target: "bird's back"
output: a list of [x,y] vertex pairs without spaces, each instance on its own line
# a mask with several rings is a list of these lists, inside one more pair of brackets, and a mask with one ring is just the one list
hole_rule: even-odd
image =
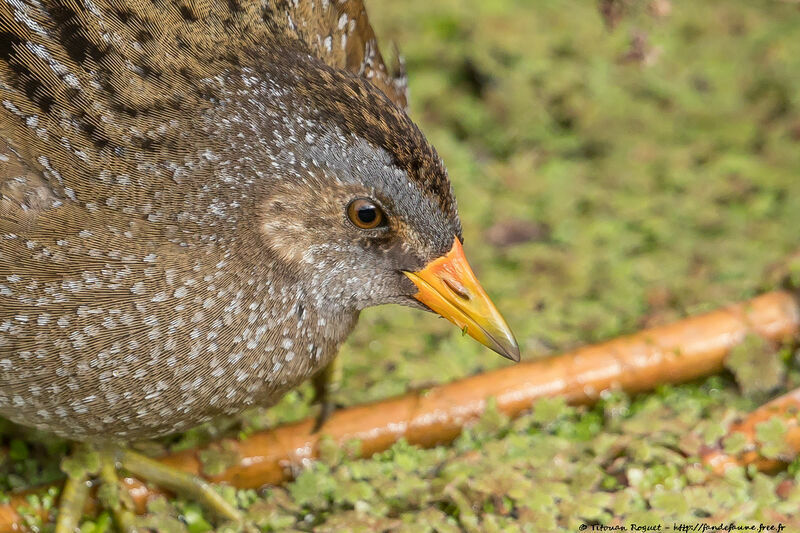
[[[405,107],[405,81],[402,73],[388,74],[361,0],[323,2],[181,0],[152,2],[144,0],[2,0],[0,10],[0,135],[22,160],[68,197],[88,186],[100,171],[153,163],[178,156],[179,151],[192,141],[186,119],[214,104],[214,78],[248,64],[252,48],[297,46],[331,66],[367,78],[400,107]],[[56,177],[42,158],[49,159],[61,174]]]

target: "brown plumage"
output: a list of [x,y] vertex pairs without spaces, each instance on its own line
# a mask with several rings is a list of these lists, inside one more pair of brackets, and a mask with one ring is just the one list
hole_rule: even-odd
[[[407,116],[404,74],[389,72],[379,52],[361,0],[315,1],[193,0],[0,0],[0,416],[79,440],[148,438],[180,430],[223,413],[235,413],[252,404],[268,405],[328,363],[354,325],[360,309],[384,303],[414,304],[415,286],[402,273],[418,269],[448,251],[461,229],[446,173],[435,152]],[[362,231],[347,220],[345,206],[358,196],[373,199],[386,214],[386,226]]]

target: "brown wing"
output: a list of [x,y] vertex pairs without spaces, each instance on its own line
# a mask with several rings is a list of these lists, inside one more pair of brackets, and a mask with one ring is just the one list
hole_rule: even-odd
[[380,52],[374,31],[369,21],[363,0],[318,0],[316,1],[286,2],[278,1],[274,4],[282,4],[288,17],[286,23],[290,32],[294,32],[297,38],[305,42],[314,54],[330,66],[347,70],[367,79],[384,92],[389,99],[403,109],[407,109],[407,80],[402,60],[398,57],[397,64],[393,69],[388,68]]

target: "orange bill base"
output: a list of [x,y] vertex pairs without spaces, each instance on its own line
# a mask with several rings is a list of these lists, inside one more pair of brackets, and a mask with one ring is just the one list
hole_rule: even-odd
[[476,340],[503,356],[515,362],[520,360],[519,346],[511,330],[478,281],[465,257],[461,243],[456,236],[452,249],[447,254],[431,262],[418,272],[404,272],[418,288],[418,293],[413,297],[454,324]]

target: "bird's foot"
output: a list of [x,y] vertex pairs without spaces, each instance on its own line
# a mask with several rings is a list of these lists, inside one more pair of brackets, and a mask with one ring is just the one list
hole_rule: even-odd
[[242,514],[216,491],[212,484],[198,477],[171,467],[124,447],[81,444],[73,454],[62,462],[62,468],[67,475],[59,506],[55,533],[73,533],[78,526],[85,507],[93,480],[99,481],[98,498],[102,506],[113,513],[119,531],[128,532],[137,530],[132,497],[123,487],[117,474],[118,469],[122,469],[143,481],[147,481],[182,496],[195,500],[221,518],[239,523],[243,522]]
[[336,409],[335,394],[340,390],[342,379],[342,364],[339,357],[336,357],[325,367],[313,377],[314,397],[314,403],[320,404],[320,410],[316,418],[312,431],[314,433],[318,432]]

